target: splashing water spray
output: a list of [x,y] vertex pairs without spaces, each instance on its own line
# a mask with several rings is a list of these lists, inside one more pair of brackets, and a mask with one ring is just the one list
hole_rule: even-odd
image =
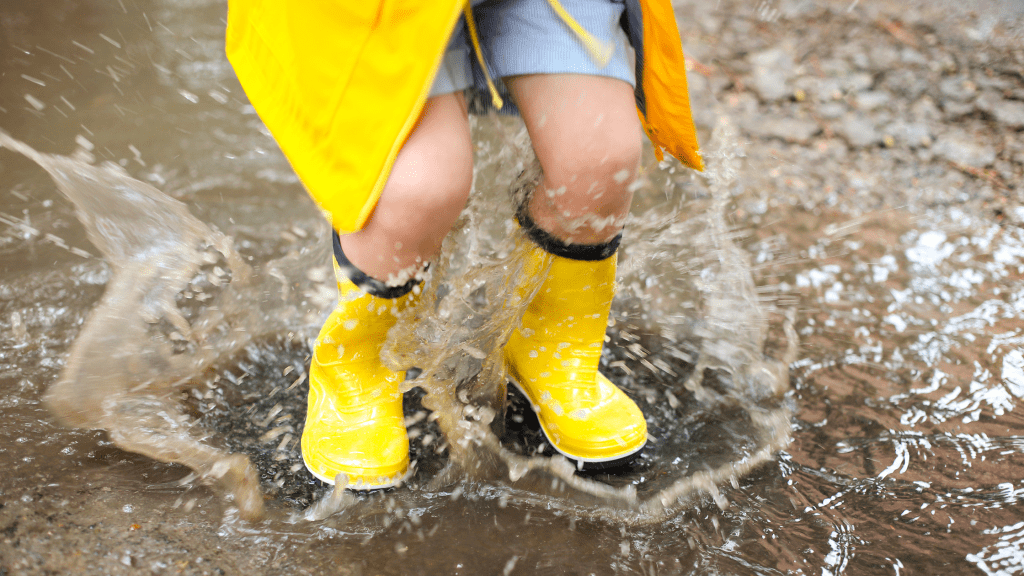
[[[723,508],[727,503],[718,488],[766,462],[790,442],[790,411],[782,397],[788,388],[788,365],[796,358],[797,340],[790,311],[783,325],[789,343],[781,361],[763,356],[769,323],[758,302],[746,254],[732,242],[723,214],[737,176],[739,150],[734,128],[723,117],[713,135],[705,188],[712,201],[697,217],[679,220],[684,194],[675,190],[674,204],[630,216],[620,270],[620,293],[612,313],[612,332],[624,338],[643,331],[693,366],[688,378],[674,378],[662,391],[674,411],[681,412],[678,396],[689,395],[702,412],[728,409],[743,415],[750,431],[741,455],[675,478],[654,488],[616,487],[577,474],[574,466],[565,458],[521,454],[503,445],[495,432],[504,420],[506,377],[501,351],[544,275],[525,273],[529,242],[507,217],[539,175],[525,132],[521,126],[504,131],[502,146],[477,162],[477,181],[514,194],[474,194],[429,274],[417,305],[405,311],[390,334],[383,359],[396,370],[416,366],[420,375],[404,383],[404,391],[419,386],[448,444],[448,465],[429,482],[434,491],[464,481],[505,487],[517,500],[570,509],[586,515],[639,524],[662,521],[697,496],[708,495]],[[74,205],[88,235],[114,270],[105,292],[71,349],[66,367],[44,401],[67,425],[106,430],[118,447],[163,461],[183,464],[228,495],[244,519],[257,520],[265,514],[257,472],[247,458],[211,447],[204,432],[184,412],[173,394],[218,361],[235,353],[260,335],[293,328],[302,308],[292,284],[321,253],[290,256],[268,263],[258,275],[233,248],[231,239],[192,216],[184,205],[112,165],[94,166],[68,157],[42,154],[0,132],[0,146],[23,154],[44,168]],[[357,505],[340,480],[336,488],[299,517],[316,521]],[[212,296],[202,307],[183,307],[180,294],[195,289],[198,279]],[[695,301],[694,313],[680,313],[687,301]]]
[[[72,201],[90,239],[103,254],[114,271],[101,301],[93,310],[73,346],[60,379],[48,389],[44,401],[60,420],[71,426],[106,430],[115,445],[163,461],[185,464],[205,480],[223,486],[245,518],[258,519],[264,514],[257,473],[245,456],[229,454],[203,443],[204,436],[183,412],[171,393],[224,355],[236,351],[250,341],[255,318],[239,300],[246,292],[239,287],[252,285],[252,270],[232,248],[230,239],[191,216],[183,204],[109,165],[97,167],[71,158],[40,153],[0,132],[0,145],[25,155],[49,173],[62,193]],[[216,296],[195,318],[185,318],[174,299],[200,274],[221,287]]]

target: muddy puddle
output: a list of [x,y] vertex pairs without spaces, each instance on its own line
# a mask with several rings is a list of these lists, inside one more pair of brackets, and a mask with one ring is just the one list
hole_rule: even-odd
[[[512,393],[505,414],[465,408],[467,398],[486,408],[503,395],[501,367],[491,360],[516,305],[508,303],[520,252],[508,218],[508,191],[531,162],[522,129],[510,119],[476,118],[476,192],[427,288],[439,304],[427,321],[395,338],[392,355],[424,369],[405,397],[415,472],[402,488],[369,495],[330,491],[305,472],[297,446],[304,416],[309,344],[334,299],[325,226],[241,92],[222,53],[224,4],[208,0],[66,1],[41,6],[23,1],[0,8],[3,73],[0,91],[0,148],[0,415],[0,573],[317,574],[1012,574],[1024,572],[1021,400],[1024,396],[1024,214],[1020,199],[1024,154],[1011,113],[1024,98],[1012,10],[964,18],[963,36],[948,36],[926,7],[899,14],[883,3],[723,2],[713,10],[680,3],[678,12],[694,70],[694,103],[710,169],[704,177],[649,159],[624,241],[605,372],[640,403],[655,441],[629,469],[579,473],[550,455],[526,402]],[[782,97],[758,70],[768,60],[785,72]],[[913,70],[925,85],[919,92],[891,79],[897,69]],[[857,120],[871,124],[881,141],[859,139]],[[111,432],[66,427],[43,400],[75,423]],[[891,47],[893,72],[871,71]],[[948,144],[977,154],[945,157]],[[916,125],[890,128],[900,114]],[[264,521],[244,519],[262,507]]]

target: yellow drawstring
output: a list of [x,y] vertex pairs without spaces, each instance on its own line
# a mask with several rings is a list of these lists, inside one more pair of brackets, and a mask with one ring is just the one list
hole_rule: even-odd
[[552,8],[568,27],[576,34],[595,60],[602,68],[608,64],[614,51],[614,45],[611,43],[604,44],[592,35],[571,16],[562,6],[558,0],[547,0]]
[[[568,13],[558,0],[548,0],[549,4],[562,21],[576,34],[594,59],[602,68],[608,64],[614,52],[614,43],[603,43],[593,36]],[[503,107],[503,101],[489,73],[481,48],[475,22],[472,15],[471,0],[466,0],[464,7],[465,19],[473,48],[485,77],[492,99],[493,106],[499,110]]]
[[478,60],[483,71],[492,99],[492,103],[496,110],[500,110],[503,106],[503,102],[493,81],[490,76],[482,51],[477,33],[475,22],[472,15],[471,4],[471,0],[466,0],[464,7],[465,18],[471,41]]

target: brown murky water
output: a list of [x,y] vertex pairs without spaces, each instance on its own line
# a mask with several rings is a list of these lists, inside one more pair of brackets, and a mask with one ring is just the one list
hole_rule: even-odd
[[[97,165],[107,161],[181,202],[195,220],[162,201],[150,209],[161,221],[129,225],[139,197],[126,187],[120,205],[100,202],[115,225],[80,224],[68,192],[124,185],[124,173],[55,160],[66,177],[64,194],[38,166],[11,151],[0,154],[0,328],[0,463],[0,573],[121,573],[564,574],[870,574],[1019,573],[1024,571],[1024,517],[1020,511],[1022,422],[1017,406],[1024,397],[1024,231],[968,203],[913,209],[903,202],[848,210],[799,200],[801,189],[750,190],[763,181],[748,143],[732,128],[728,102],[712,107],[702,123],[711,169],[707,178],[652,166],[629,225],[606,368],[644,408],[655,442],[631,470],[574,476],[547,458],[528,410],[514,397],[498,445],[485,425],[463,446],[452,447],[452,424],[426,417],[432,396],[451,412],[460,390],[494,394],[488,356],[503,309],[502,276],[517,252],[505,232],[506,190],[530,160],[514,122],[478,119],[477,193],[434,286],[454,305],[425,331],[455,336],[409,351],[415,363],[448,355],[431,373],[460,383],[450,395],[427,378],[406,397],[417,474],[401,489],[367,496],[332,496],[305,473],[296,450],[304,408],[308,342],[332,299],[323,224],[239,89],[222,54],[223,3],[210,0],[66,1],[43,6],[23,2],[0,8],[4,32],[0,127],[40,151],[72,155]],[[246,522],[222,495],[238,478],[208,486],[182,465],[161,463],[114,447],[155,445],[139,432],[149,421],[105,419],[102,405],[78,404],[84,419],[121,430],[122,436],[62,427],[41,403],[45,392],[67,373],[86,374],[101,391],[117,382],[154,382],[159,406],[146,413],[158,420],[182,407],[182,436],[251,458],[269,515],[263,523]],[[154,293],[169,298],[215,353],[204,356],[171,321],[131,332],[145,309],[165,313]],[[801,346],[786,378],[773,359],[787,357],[786,313],[792,310]],[[115,338],[88,349],[85,325],[98,317]],[[133,249],[105,261],[93,229]],[[135,363],[153,339],[167,344],[152,362]],[[712,478],[710,473],[743,461],[760,464]],[[244,262],[230,262],[231,248],[215,245],[221,230]],[[117,314],[88,315],[108,303]],[[189,270],[173,284],[167,270]],[[249,265],[256,280],[239,285]]]

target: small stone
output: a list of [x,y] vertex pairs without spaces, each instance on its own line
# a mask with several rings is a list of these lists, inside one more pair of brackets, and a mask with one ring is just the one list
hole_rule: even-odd
[[795,64],[793,58],[786,50],[781,47],[773,48],[751,54],[748,59],[753,67],[776,68],[785,75],[791,74]]
[[745,92],[737,94],[730,94],[725,100],[726,105],[729,109],[731,113],[735,113],[739,115],[754,114],[758,110],[759,103],[756,97],[752,94]]
[[876,145],[883,142],[883,135],[878,132],[871,121],[862,116],[854,114],[847,114],[838,125],[834,127],[836,133],[843,137],[851,146],[858,147],[866,147]]
[[810,120],[790,119],[771,117],[758,117],[744,123],[745,129],[753,135],[765,138],[777,138],[787,142],[803,144],[809,143],[812,137],[820,131],[818,124]]
[[990,115],[998,122],[1005,125],[1010,128],[1020,128],[1024,127],[1024,102],[1004,99],[998,93],[992,92],[987,92],[978,98],[975,104],[978,109]]
[[929,69],[936,72],[954,73],[957,69],[956,61],[950,53],[942,49],[937,49],[932,52],[928,65]]
[[825,77],[834,78],[845,76],[851,73],[852,69],[847,61],[841,58],[828,58],[821,60],[818,67]]
[[723,19],[714,15],[711,11],[704,10],[702,11],[694,11],[691,16],[693,16],[706,34],[718,34],[722,27]]
[[798,78],[794,82],[795,90],[802,90],[817,102],[827,102],[841,99],[843,94],[839,81],[833,78],[818,78],[810,76],[806,76]]
[[841,117],[848,112],[847,106],[840,102],[827,102],[818,106],[817,111],[819,116],[825,119],[836,119]]
[[862,69],[870,69],[870,61],[867,55],[862,51],[857,50],[849,55],[850,59],[857,68]]
[[888,104],[891,99],[890,95],[886,92],[882,91],[864,91],[856,94],[854,100],[856,105],[860,110],[869,111]]
[[887,45],[881,44],[873,46],[870,50],[870,57],[872,65],[875,70],[887,70],[893,67],[899,60],[899,53],[894,49]]
[[942,103],[943,111],[947,119],[954,119],[971,114],[975,108],[973,104],[953,101],[947,101]]
[[989,90],[984,92],[976,99],[974,103],[978,110],[992,115],[996,106],[1003,98],[998,92]]
[[896,120],[886,126],[883,130],[885,134],[891,136],[896,144],[912,148],[927,147],[931,145],[933,140],[931,132],[927,124],[920,122],[909,122],[902,120]]
[[1014,83],[1002,76],[988,76],[984,74],[978,74],[975,79],[976,85],[981,89],[993,89],[1001,91],[1012,89],[1014,87]]
[[759,69],[754,74],[752,85],[762,100],[771,101],[782,99],[789,95],[789,91],[785,79],[778,75],[767,70]]
[[977,86],[968,77],[961,75],[944,78],[939,85],[939,90],[942,95],[948,98],[961,102],[966,102],[974,98],[977,92]]
[[900,53],[900,58],[903,63],[907,64],[928,65],[928,59],[918,51],[912,48],[906,47]]
[[916,119],[921,121],[928,120],[932,121],[941,119],[942,115],[935,103],[929,96],[925,96],[915,102],[911,107],[911,115]]
[[976,137],[959,130],[955,130],[939,136],[933,148],[937,155],[950,161],[976,168],[982,168],[990,165],[995,161],[996,153],[994,147],[978,141]]
[[897,68],[899,69],[890,70],[885,73],[879,85],[892,93],[904,96],[908,99],[913,100],[917,98],[927,91],[929,85],[927,81],[920,72],[905,68]]
[[852,74],[851,74],[842,79],[841,84],[845,91],[850,92],[857,92],[870,89],[874,82],[874,77],[870,74],[861,72]]
[[844,161],[849,153],[849,148],[843,140],[839,139],[831,139],[826,142],[824,152],[831,158],[836,161]]
[[785,50],[781,48],[775,48],[752,54],[749,58],[751,68],[752,80],[751,84],[753,88],[763,100],[778,100],[792,95],[792,91],[788,86],[788,80],[792,75],[795,67],[795,63],[791,55]]

